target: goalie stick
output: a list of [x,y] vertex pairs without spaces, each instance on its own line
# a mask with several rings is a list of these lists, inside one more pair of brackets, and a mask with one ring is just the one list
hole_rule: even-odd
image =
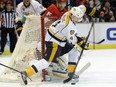
[[[84,50],[83,48],[79,56],[78,60],[74,69],[74,71],[71,76],[63,81],[64,84],[72,80],[74,74],[77,66],[78,65],[80,60]],[[85,41],[85,45],[86,44],[89,38],[89,37],[94,25],[94,23],[93,21],[90,29],[89,32]]]
[[90,62],[86,63],[78,72],[78,74],[79,76],[92,65],[91,64]]
[[[0,65],[10,69],[19,73],[22,75],[23,73],[22,72],[18,70],[8,66],[1,63],[0,64]],[[30,78],[27,76],[30,80],[31,81],[32,81],[31,78]]]

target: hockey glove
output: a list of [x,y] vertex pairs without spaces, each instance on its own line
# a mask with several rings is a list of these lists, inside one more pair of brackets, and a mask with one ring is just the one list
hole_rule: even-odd
[[26,17],[23,17],[21,21],[23,24],[25,23],[26,19]]
[[77,43],[82,49],[87,50],[88,50],[88,45],[90,44],[86,43],[88,44],[85,43],[83,38],[76,36],[77,38]]
[[20,34],[23,28],[23,25],[21,21],[17,21],[16,24],[16,30],[19,36],[20,36]]

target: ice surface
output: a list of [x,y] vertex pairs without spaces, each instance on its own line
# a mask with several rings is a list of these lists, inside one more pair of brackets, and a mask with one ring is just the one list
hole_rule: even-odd
[[[71,85],[70,83],[64,84],[63,85],[62,80],[57,80],[49,82],[29,82],[29,84],[25,87],[116,87],[116,49],[111,49],[107,50],[94,50],[84,51],[84,53],[81,60],[80,60],[79,64],[77,68],[77,71],[81,69],[87,62],[91,62],[91,66],[83,73],[80,75],[79,82],[76,83],[76,85]],[[0,87],[24,87],[26,86],[21,86],[20,83],[10,83],[0,82]],[[0,62],[6,64],[7,64],[10,59],[10,57],[0,57]],[[4,69],[4,67],[0,66],[0,74]]]

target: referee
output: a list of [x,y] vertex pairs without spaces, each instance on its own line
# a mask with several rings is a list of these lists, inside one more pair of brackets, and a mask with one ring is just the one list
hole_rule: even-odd
[[0,17],[1,18],[4,20],[1,22],[1,29],[0,27],[1,33],[1,50],[0,50],[2,54],[4,51],[4,50],[7,40],[7,35],[9,35],[10,45],[10,52],[12,53],[15,47],[15,45],[17,41],[17,39],[15,31],[15,22],[14,24],[15,17],[15,13],[12,9],[12,3],[8,1],[6,1],[5,4],[5,9],[1,12]]

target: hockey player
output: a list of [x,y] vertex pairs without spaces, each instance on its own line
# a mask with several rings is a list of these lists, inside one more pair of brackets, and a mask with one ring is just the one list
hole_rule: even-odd
[[66,0],[56,0],[56,4],[51,4],[47,9],[43,16],[47,16],[48,17],[48,21],[46,22],[45,27],[47,28],[55,21],[60,18],[61,18],[62,15],[66,12],[67,12],[67,9],[65,8],[66,4]]
[[66,12],[67,12],[67,9],[65,8],[66,4],[66,0],[56,0],[56,4],[53,4],[48,7],[44,15],[52,17],[56,17],[57,19],[61,18],[62,15]]
[[34,0],[23,0],[23,2],[19,3],[16,10],[16,20],[15,21],[17,26],[16,29],[19,36],[22,30],[22,26],[26,19],[25,20],[25,16],[33,14],[37,15],[41,15],[45,12],[46,8],[45,8],[38,2]]
[[[56,4],[51,4],[47,9],[43,16],[47,16],[48,17],[48,21],[46,22],[45,27],[46,29],[49,28],[49,27],[52,23],[58,19],[60,19],[62,15],[66,12],[67,12],[67,9],[65,8],[66,4],[66,0],[56,0]],[[52,71],[52,75],[55,76],[59,77],[60,78],[65,78],[67,75],[67,71],[66,71],[68,63],[67,58],[66,59],[63,55],[61,59],[61,57],[57,58],[58,62],[55,62],[50,65],[51,68],[51,65],[53,70]],[[50,68],[46,69],[48,73],[48,75],[51,75],[49,73],[49,69]],[[51,76],[48,77],[52,78],[51,77]]]
[[[72,7],[70,11],[66,12],[61,18],[61,19],[58,20],[51,24],[48,30],[45,38],[46,50],[44,58],[40,60],[35,64],[34,64],[29,68],[25,71],[22,71],[21,77],[23,84],[27,85],[27,79],[28,75],[29,77],[33,75],[39,71],[46,68],[53,62],[57,61],[57,59],[58,57],[63,55],[67,53],[69,53],[68,62],[68,70],[67,68],[68,76],[70,76],[74,71],[74,69],[76,65],[76,63],[78,60],[78,56],[79,56],[77,52],[76,46],[78,45],[84,49],[87,49],[85,48],[86,44],[85,45],[84,40],[78,36],[77,35],[78,31],[77,33],[76,23],[77,23],[82,20],[83,17],[86,11],[86,7],[83,5],[76,7]],[[69,43],[71,44],[68,44]],[[75,46],[72,46],[73,45]]]
[[[56,4],[57,5],[53,4],[47,8],[46,12],[45,12],[44,16],[47,15],[45,16],[50,17],[48,23],[45,24],[45,26],[49,26],[49,24],[50,24],[57,19],[58,19],[67,11],[65,7],[66,5],[66,0],[56,0]],[[62,56],[58,57],[56,62],[54,62],[51,64],[53,68],[52,73],[53,76],[56,76],[60,78],[66,78],[67,74],[67,70],[66,72],[68,64],[67,61],[68,63],[68,61],[66,57],[65,56]],[[95,14],[99,12],[96,11],[96,7],[92,8],[86,6],[86,15],[87,13],[90,17],[94,15],[94,14],[97,15]],[[80,22],[83,20],[81,19],[78,21]],[[67,44],[70,44],[68,43],[65,45],[68,46]],[[77,77],[76,73],[75,76]],[[80,8],[82,6],[81,4]],[[46,70],[49,71],[49,69]]]

